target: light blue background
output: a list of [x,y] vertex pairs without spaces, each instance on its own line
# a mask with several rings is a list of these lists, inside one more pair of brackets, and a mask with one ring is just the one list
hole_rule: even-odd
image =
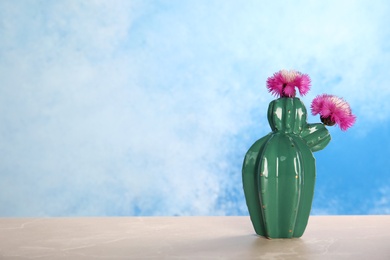
[[[270,131],[266,118],[267,105],[274,99],[265,88],[266,79],[279,69],[296,69],[311,76],[312,90],[302,99],[308,108],[315,95],[326,93],[342,96],[350,103],[358,122],[346,133],[335,127],[329,128],[333,139],[326,149],[315,153],[317,164],[317,180],[312,214],[390,214],[390,141],[389,132],[390,102],[390,1],[351,1],[57,1],[0,0],[0,216],[111,216],[134,215],[247,215],[242,189],[241,167],[244,154],[252,143]],[[319,122],[319,118],[310,116],[309,122]]]

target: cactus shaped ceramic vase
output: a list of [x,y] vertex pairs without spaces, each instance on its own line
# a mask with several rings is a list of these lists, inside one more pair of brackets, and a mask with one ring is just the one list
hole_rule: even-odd
[[267,115],[269,124],[272,130],[269,134],[258,140],[250,147],[244,158],[242,173],[244,192],[248,209],[252,223],[257,234],[270,238],[292,238],[302,236],[308,223],[314,192],[316,173],[315,159],[313,153],[326,147],[331,139],[330,135],[325,125],[331,126],[335,124],[339,125],[342,131],[354,125],[355,117],[352,113],[348,103],[342,99],[332,95],[324,94],[316,97],[311,104],[312,115],[320,114],[322,123],[307,124],[307,111],[301,100],[296,97],[296,87],[301,95],[305,95],[310,90],[310,79],[308,75],[292,70],[281,70],[267,80],[268,91],[280,97],[270,103]]
[[268,109],[268,119],[272,132],[255,142],[246,154],[244,161],[242,174],[245,197],[252,223],[257,234],[263,236],[271,238],[284,238],[301,237],[306,227],[310,213],[314,190],[316,170],[315,165],[315,159],[312,152],[323,149],[330,142],[330,134],[323,124],[307,124],[306,120],[307,116],[306,108],[299,98],[282,97],[271,102]]

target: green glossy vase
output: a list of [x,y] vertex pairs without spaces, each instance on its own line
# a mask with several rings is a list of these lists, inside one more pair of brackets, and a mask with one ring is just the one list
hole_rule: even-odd
[[307,124],[307,110],[299,98],[280,98],[271,102],[268,109],[268,119],[272,132],[255,142],[246,153],[242,169],[243,185],[247,205],[252,223],[257,234],[270,238],[290,238],[302,236],[306,227],[310,213],[314,191],[316,173],[314,152],[323,149],[330,141],[330,134],[323,124]]

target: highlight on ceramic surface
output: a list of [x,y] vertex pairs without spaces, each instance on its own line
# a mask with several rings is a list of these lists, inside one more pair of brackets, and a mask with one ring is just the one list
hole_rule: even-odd
[[269,104],[267,115],[272,132],[256,141],[249,149],[244,158],[242,173],[244,193],[251,221],[257,234],[269,238],[290,238],[302,236],[306,228],[311,208],[314,192],[316,173],[315,159],[312,153],[326,148],[331,139],[330,134],[326,127],[337,124],[344,132],[357,121],[348,103],[343,99],[333,95],[323,94],[316,97],[311,104],[311,114],[320,116],[321,123],[307,123],[307,110],[302,101],[296,97],[298,91],[301,96],[307,94],[311,86],[311,80],[308,75],[294,70],[280,70],[266,80],[266,85],[269,92],[278,97]]

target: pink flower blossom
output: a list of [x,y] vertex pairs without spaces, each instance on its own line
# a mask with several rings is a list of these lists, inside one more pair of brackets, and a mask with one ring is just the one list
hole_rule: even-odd
[[348,103],[343,99],[333,95],[323,94],[318,96],[312,101],[311,108],[312,114],[315,115],[319,114],[322,122],[326,125],[332,126],[337,123],[341,129],[341,130],[345,131],[355,123],[356,119],[355,115],[353,115],[350,107]]
[[296,93],[295,87],[297,87],[301,96],[305,95],[310,89],[310,85],[311,81],[309,76],[300,72],[293,70],[281,70],[277,72],[272,76],[267,79],[267,87],[269,92],[276,96],[283,97],[295,97]]

